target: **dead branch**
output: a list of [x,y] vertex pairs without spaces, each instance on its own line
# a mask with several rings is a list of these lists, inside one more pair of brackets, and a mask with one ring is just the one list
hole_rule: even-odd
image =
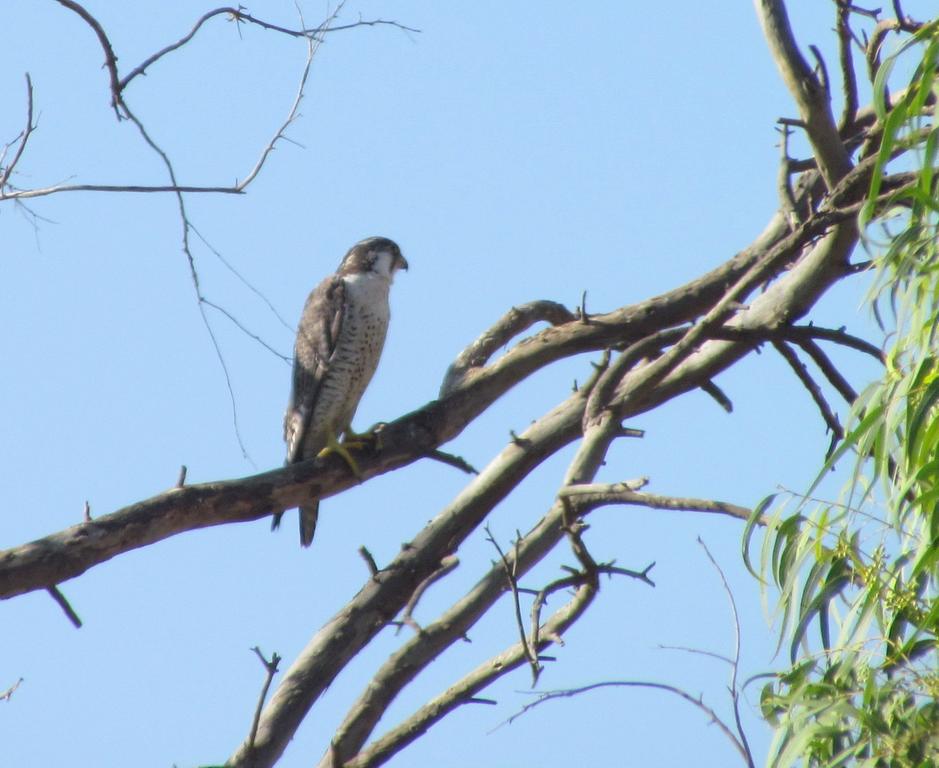
[[270,31],[274,31],[292,37],[316,38],[324,34],[353,29],[358,27],[388,25],[407,32],[420,34],[421,30],[404,25],[396,21],[380,19],[358,21],[350,24],[330,26],[323,24],[315,28],[294,30],[267,22],[246,12],[244,8],[220,7],[205,13],[196,22],[187,34],[148,57],[120,80],[120,90],[125,89],[129,82],[146,71],[149,67],[162,58],[190,42],[206,22],[218,16],[228,16],[230,20],[239,23],[249,23]]
[[[358,754],[390,703],[405,686],[448,647],[463,638],[469,630],[507,590],[505,564],[500,562],[493,565],[472,589],[434,622],[426,626],[383,664],[350,710],[334,736],[330,751],[321,761],[321,767],[330,766],[337,755],[346,761]],[[504,554],[510,571],[520,578],[562,539],[565,505],[559,498],[548,512],[530,532],[516,540],[516,546]],[[600,467],[611,442],[617,438],[616,422],[608,417],[592,427],[584,437],[565,475],[565,484],[589,481]],[[423,708],[407,721],[420,723],[425,729],[463,701],[452,697],[446,699],[447,705]],[[395,738],[390,733],[367,748],[387,753],[374,745],[407,737],[414,729],[403,725],[393,732],[399,734]],[[480,678],[471,675],[462,690],[469,697],[491,680],[487,677]],[[580,410],[600,372],[596,372],[591,382],[571,398],[579,398]],[[478,483],[501,462],[498,456],[474,483]],[[517,647],[522,654],[520,664],[527,660],[520,642]],[[532,633],[531,638],[540,638],[544,629]],[[537,652],[538,644],[529,639],[528,643]],[[591,586],[581,579],[570,583]]]
[[810,394],[817,406],[832,437],[828,453],[829,457],[838,443],[844,437],[844,431],[836,415],[831,409],[820,388],[808,372],[805,366],[798,358],[794,351],[784,342],[774,342],[774,346],[796,375]]
[[883,351],[878,347],[865,340],[847,333],[844,329],[831,329],[813,325],[793,326],[781,329],[780,334],[782,338],[801,345],[803,341],[819,339],[828,341],[857,350],[866,354],[885,364],[885,357]]
[[77,14],[94,32],[105,55],[105,67],[109,76],[111,101],[111,105],[118,120],[124,118],[120,81],[117,68],[117,57],[114,52],[113,47],[102,25],[81,5],[73,0],[56,0],[61,5]]
[[427,454],[427,458],[437,461],[460,470],[468,474],[479,474],[478,470],[470,464],[462,457],[458,456],[438,450],[434,450]]
[[[831,214],[820,211],[791,233],[778,216],[753,246],[701,278],[661,296],[602,315],[593,315],[591,323],[569,322],[544,329],[474,373],[472,378],[446,397],[390,424],[383,434],[384,449],[379,455],[362,457],[362,470],[366,478],[409,464],[459,434],[466,425],[515,384],[542,367],[564,357],[586,351],[636,343],[647,336],[672,328],[714,305],[720,314],[732,306],[733,299],[713,303],[733,283],[732,295],[785,265],[799,249],[831,225]],[[113,556],[187,530],[225,523],[250,520],[293,507],[313,493],[325,498],[350,486],[353,480],[342,464],[309,462],[239,480],[186,486],[25,546],[0,553],[0,598],[62,582]],[[752,349],[752,342],[709,342],[697,352],[694,348],[705,334],[689,335],[699,328],[715,332],[703,321],[659,359],[620,381],[619,415],[623,418],[641,412],[707,381]],[[830,235],[789,269],[789,273],[739,314],[735,327],[751,332],[777,326],[775,319],[801,316],[839,275],[829,265],[839,263],[854,244],[854,233],[848,230],[844,235]],[[681,367],[674,355],[643,385],[634,380],[635,373],[647,373],[677,348],[683,343]],[[573,439],[577,427],[571,425],[561,441]]]
[[602,506],[617,505],[644,506],[653,509],[677,511],[690,511],[725,515],[746,521],[752,512],[748,508],[720,501],[658,495],[634,490],[634,483],[613,483],[611,484],[583,484],[566,486],[560,493],[574,508],[581,515]]
[[725,412],[729,414],[733,412],[733,404],[729,397],[712,381],[708,381],[703,383],[700,388],[704,392],[710,396]]
[[729,687],[733,708],[735,724],[739,742],[743,749],[748,768],[755,768],[755,762],[741,720],[739,701],[740,690],[737,684],[740,660],[741,644],[741,636],[739,616],[734,596],[723,571],[700,536],[696,539],[720,577],[724,590],[728,597],[731,609],[734,631],[734,653],[731,668],[731,675]]
[[282,659],[276,652],[272,653],[270,661],[266,659],[258,646],[256,646],[251,649],[256,655],[264,667],[266,674],[265,679],[256,707],[248,739],[249,748],[253,746],[256,735],[262,709],[274,676],[277,673],[279,664]]
[[516,569],[518,562],[517,553],[511,564],[487,525],[486,528],[487,539],[496,550],[500,558],[508,587],[512,595],[516,622],[520,638],[520,643],[524,657],[531,668],[533,685],[535,685],[542,668],[535,650],[537,646],[537,635],[532,635],[532,643],[529,643],[523,622]]
[[829,382],[841,395],[849,405],[853,404],[857,398],[857,393],[845,378],[837,369],[820,347],[811,339],[801,339],[803,340],[794,342],[809,355]]
[[25,128],[14,141],[18,142],[16,151],[9,164],[4,167],[2,162],[10,145],[4,145],[3,154],[0,158],[0,196],[5,188],[25,149],[30,136],[35,128],[33,120],[33,89],[30,75],[26,72],[25,76],[27,92],[27,116]]
[[[406,622],[424,589],[446,574],[442,567],[493,508],[545,459],[581,437],[558,498],[542,519],[458,602],[408,641],[382,666],[337,732],[323,765],[378,765],[458,706],[483,701],[475,694],[497,678],[526,663],[538,666],[541,650],[559,639],[595,598],[601,573],[632,575],[649,583],[648,570],[637,572],[597,562],[582,544],[580,516],[606,504],[633,504],[659,509],[681,509],[747,518],[750,510],[721,502],[646,494],[633,485],[591,483],[613,440],[627,433],[620,422],[697,387],[726,397],[712,385],[713,378],[763,342],[799,344],[833,383],[836,372],[807,330],[784,336],[826,290],[848,274],[847,260],[858,239],[853,219],[862,203],[874,165],[868,158],[851,167],[851,153],[877,131],[872,118],[858,109],[852,138],[842,140],[835,128],[826,91],[797,51],[781,2],[757,0],[770,46],[799,106],[800,124],[808,134],[816,156],[804,163],[802,175],[790,183],[794,163],[786,168],[791,210],[784,203],[752,245],[707,274],[666,294],[604,314],[572,313],[554,302],[535,302],[512,310],[460,354],[444,378],[440,399],[386,426],[381,447],[363,455],[359,464],[366,479],[432,455],[513,386],[552,362],[587,351],[619,351],[612,365],[602,365],[590,382],[518,436],[383,570],[367,557],[370,574],[363,589],[312,638],[265,705],[270,673],[249,733],[230,765],[273,765],[314,703],[350,659],[403,610]],[[356,482],[340,460],[310,462],[238,480],[182,487],[0,555],[0,597],[43,588],[56,595],[56,584],[114,556],[186,530],[259,518],[295,506],[299,501],[338,493]],[[469,629],[506,591],[513,591],[519,615],[519,579],[566,535],[582,568],[540,590],[528,635],[520,623],[519,642],[479,667],[384,735],[365,745],[380,718],[399,691]],[[234,20],[286,32],[235,9],[219,9],[202,18],[186,37],[148,59],[115,87],[112,72],[112,96],[152,149],[162,155],[179,202],[184,244],[201,308],[204,303],[187,238],[190,226],[172,165],[121,99],[127,83],[160,58],[188,42],[211,16],[229,12]],[[308,72],[313,43],[325,29],[308,30],[300,21],[311,52],[290,113],[242,184],[249,184],[295,115]],[[713,718],[746,759],[747,747],[703,702],[672,686],[628,681],[614,684],[655,687],[680,695]],[[575,587],[575,598],[542,624],[541,611],[548,594]],[[497,356],[498,350],[542,320],[550,323]],[[883,200],[911,177],[897,174],[888,179]],[[805,211],[800,220],[792,221],[792,210]],[[832,332],[842,344],[846,333]]]
[[405,606],[400,624],[411,627],[418,633],[423,630],[413,618],[413,614],[420,600],[428,588],[454,570],[459,564],[459,558],[453,555],[448,555],[442,559],[439,567],[425,578],[417,587]]
[[[395,558],[389,565],[369,580],[352,600],[312,638],[304,650],[286,673],[263,713],[254,750],[249,752],[243,744],[230,759],[231,766],[270,766],[276,761],[309,709],[350,659],[390,622],[411,597],[420,583],[439,567],[441,560],[452,552],[482,521],[493,507],[542,461],[576,438],[585,395],[577,392],[523,432],[524,447],[510,442],[449,506],[443,509]],[[366,464],[360,462],[360,468],[367,474]],[[427,637],[427,628],[416,637]]]
[[839,61],[842,79],[842,88],[844,99],[843,111],[839,123],[839,132],[843,135],[854,123],[859,104],[857,81],[853,58],[852,48],[854,41],[854,36],[850,24],[850,18],[853,9],[847,0],[838,0],[837,9],[837,28],[839,47]]
[[821,172],[828,188],[832,189],[851,170],[851,162],[831,115],[829,95],[825,87],[813,73],[799,50],[790,26],[787,12],[782,0],[755,0],[758,15],[772,55],[792,97],[796,104]]
[[57,586],[53,585],[46,588],[50,595],[63,611],[75,628],[81,628],[82,622],[68,601]]
[[704,703],[702,698],[694,696],[680,688],[671,685],[653,682],[625,680],[623,681],[606,681],[571,689],[555,690],[538,693],[535,701],[526,705],[518,712],[510,717],[505,724],[509,724],[532,709],[548,701],[563,698],[571,698],[596,689],[615,687],[626,687],[647,688],[669,692],[678,696],[705,713],[708,717],[732,743],[745,763],[748,759],[747,750],[730,728],[723,721],[712,708]]
[[[478,701],[474,694],[527,662],[522,643],[516,643],[499,654],[487,660],[441,694],[435,697],[422,706],[406,720],[372,743],[353,757],[340,763],[322,761],[320,767],[341,765],[345,768],[371,768],[382,764],[423,734],[433,724],[461,705]],[[538,651],[547,647],[553,642],[547,638],[560,637],[568,627],[576,621],[590,605],[596,592],[587,584],[581,586],[570,601],[551,616],[541,629]]]
[[16,682],[0,695],[0,701],[9,701],[12,697],[16,690],[17,690],[24,680],[21,676]]
[[518,334],[523,332],[538,322],[546,321],[556,326],[570,323],[576,316],[559,303],[542,300],[511,308],[498,322],[480,336],[461,353],[447,371],[440,389],[440,395],[445,396],[463,384],[472,369],[482,367],[495,352]]
[[[231,8],[222,8],[205,15],[189,36],[155,54],[123,79],[118,76],[116,57],[111,43],[99,22],[80,5],[72,0],[56,0],[76,13],[94,30],[105,53],[106,65],[110,75],[112,105],[120,119],[127,119],[134,123],[146,144],[159,155],[170,177],[169,185],[61,184],[32,189],[5,190],[5,184],[0,184],[0,202],[6,199],[19,200],[46,196],[64,192],[153,193],[190,194],[242,194],[259,174],[277,143],[284,139],[286,130],[296,120],[314,55],[322,39],[322,35],[332,30],[331,25],[341,8],[341,4],[327,20],[313,30],[290,30],[267,23]],[[285,119],[262,150],[256,162],[241,181],[231,185],[179,185],[170,159],[149,135],[141,122],[131,112],[123,96],[123,90],[130,81],[156,60],[185,44],[209,17],[229,13],[243,20],[296,37],[306,37],[308,53],[294,100]],[[342,27],[344,29],[381,23],[406,28],[396,22],[377,20],[372,22],[364,21]],[[33,93],[29,88],[29,110],[31,115]]]
[[379,571],[380,571],[374,558],[370,551],[363,545],[358,548],[358,552],[365,562],[370,574],[373,578],[378,575]]

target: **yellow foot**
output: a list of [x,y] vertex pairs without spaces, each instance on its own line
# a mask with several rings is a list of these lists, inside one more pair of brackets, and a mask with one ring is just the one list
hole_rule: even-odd
[[327,445],[317,454],[318,458],[324,458],[334,453],[340,456],[347,464],[352,472],[358,479],[362,480],[362,473],[357,463],[350,453],[350,448],[365,448],[367,444],[361,441],[358,442],[346,440],[341,443],[336,439],[335,435],[331,433]]
[[359,449],[370,448],[376,451],[380,451],[382,447],[382,432],[387,425],[387,422],[378,422],[363,433],[358,433],[351,429],[351,427],[346,429],[343,439],[342,444],[346,446],[354,447]]

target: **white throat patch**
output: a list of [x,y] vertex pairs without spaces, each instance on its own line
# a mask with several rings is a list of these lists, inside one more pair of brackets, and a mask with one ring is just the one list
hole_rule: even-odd
[[377,255],[372,272],[385,278],[390,282],[393,278],[393,272],[392,268],[394,261],[394,257],[392,253],[388,251],[380,251]]

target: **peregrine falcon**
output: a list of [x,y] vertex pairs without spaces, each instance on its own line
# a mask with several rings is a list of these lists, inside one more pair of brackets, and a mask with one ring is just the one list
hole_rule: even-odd
[[[301,317],[296,338],[291,392],[284,420],[284,438],[287,444],[286,464],[296,463],[332,450],[342,453],[355,471],[354,463],[338,442],[340,436],[348,431],[359,402],[376,369],[384,343],[390,317],[389,289],[397,270],[409,267],[397,244],[385,237],[371,237],[355,244],[345,255],[336,273],[323,280],[309,295]],[[319,501],[315,500],[299,507],[301,546],[310,546],[317,521]],[[277,528],[282,512],[274,516],[272,527]]]

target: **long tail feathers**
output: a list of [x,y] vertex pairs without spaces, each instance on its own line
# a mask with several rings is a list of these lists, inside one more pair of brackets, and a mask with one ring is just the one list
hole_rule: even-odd
[[[312,543],[318,518],[319,502],[317,501],[299,508],[299,521],[301,545],[306,548]],[[284,512],[279,512],[272,515],[271,530],[273,531],[278,529]]]
[[299,508],[299,521],[301,545],[306,548],[312,543],[318,518],[319,502],[316,501]]

